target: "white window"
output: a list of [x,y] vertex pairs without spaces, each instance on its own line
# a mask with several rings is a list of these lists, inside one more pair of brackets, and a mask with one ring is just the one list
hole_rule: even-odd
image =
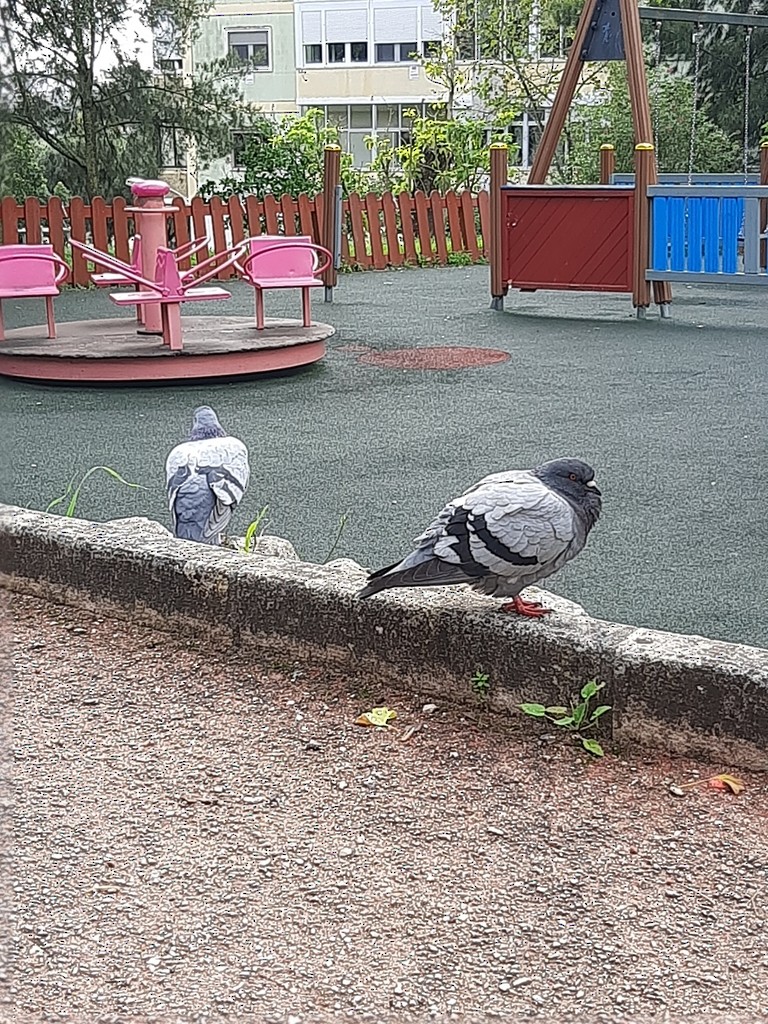
[[269,70],[271,66],[271,47],[270,32],[268,28],[249,31],[229,31],[228,36],[228,51],[241,61],[250,63],[252,69],[259,70]]
[[[345,104],[320,106],[324,113],[326,124],[332,125],[338,129],[340,143],[345,151],[352,155],[354,167],[364,167],[370,163],[379,141],[387,140],[394,148],[409,142],[412,122],[412,111],[416,111],[417,115],[444,116],[444,106],[433,107],[430,103],[413,101],[405,103],[373,104]],[[306,106],[301,108],[303,114],[310,108]]]
[[318,65],[333,67],[342,64],[412,63],[422,56],[435,57],[440,54],[443,29],[442,17],[427,2],[418,6],[404,6],[385,0],[371,0],[368,6],[342,5],[336,0],[331,0],[327,7],[319,10],[313,2],[310,9],[301,10],[303,3],[299,0],[297,55],[299,66]]

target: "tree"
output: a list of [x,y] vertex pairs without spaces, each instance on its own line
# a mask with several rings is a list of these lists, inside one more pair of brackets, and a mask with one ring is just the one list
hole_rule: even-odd
[[45,165],[46,150],[37,137],[27,129],[7,122],[0,122],[0,196],[14,196],[19,203],[27,197],[47,198],[49,194],[46,178]]
[[[628,172],[633,171],[634,135],[625,65],[616,63],[610,65],[604,91],[597,98],[598,102],[577,104],[572,110],[565,134],[567,142],[567,162],[565,179],[571,182],[588,183],[598,180],[598,152],[601,144],[608,143],[615,145],[617,171]],[[689,79],[678,75],[669,67],[661,66],[648,71],[649,92],[652,99],[658,163],[660,172],[683,172],[688,170],[690,151],[690,129],[693,110],[693,85]],[[732,172],[739,169],[738,148],[723,129],[714,123],[705,108],[699,110],[697,116],[693,172]]]
[[[90,197],[125,192],[125,178],[132,175],[156,176],[161,162],[162,133],[175,130],[197,147],[201,159],[223,155],[230,147],[230,130],[253,117],[253,110],[241,102],[240,85],[243,64],[230,57],[195,69],[194,76],[161,73],[142,67],[137,55],[138,38],[131,14],[145,27],[162,30],[179,54],[184,52],[208,6],[208,0],[139,0],[132,10],[119,0],[0,0],[0,97],[5,103],[0,118],[30,131],[51,150],[60,176],[70,190]],[[96,63],[110,50],[114,56],[113,65],[99,75]]]
[[[745,57],[746,29],[739,26],[707,24],[701,26],[700,55],[699,97],[707,107],[710,117],[743,149],[744,133]],[[755,168],[757,161],[756,147],[761,137],[761,128],[768,112],[768,28],[752,28],[750,45],[750,88],[748,118],[748,162]],[[644,37],[654,54],[653,60],[673,65],[679,74],[693,81],[695,61],[695,37],[697,25],[686,22],[665,22],[659,26],[651,22],[644,22]],[[722,0],[716,6],[724,12],[768,15],[768,0]],[[712,0],[648,0],[650,6],[661,6],[712,11]]]

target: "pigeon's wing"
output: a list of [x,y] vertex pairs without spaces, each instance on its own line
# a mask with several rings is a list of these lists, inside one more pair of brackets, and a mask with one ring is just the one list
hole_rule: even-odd
[[577,536],[578,527],[574,511],[566,500],[558,495],[532,474],[523,471],[488,476],[454,503],[454,512],[441,534],[432,540],[432,551],[437,558],[460,564],[465,568],[472,568],[472,575],[491,574],[505,578],[538,575],[539,571],[563,559]]
[[166,464],[166,482],[169,504],[176,535],[211,543],[225,530],[235,508],[243,498],[249,482],[250,470],[247,449],[241,441],[232,437],[185,442],[171,451]]

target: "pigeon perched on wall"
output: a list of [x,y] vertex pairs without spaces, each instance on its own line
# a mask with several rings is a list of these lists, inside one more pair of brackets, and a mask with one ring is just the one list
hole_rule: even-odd
[[448,504],[422,535],[415,540],[415,549],[399,562],[374,572],[357,596],[364,598],[390,588],[468,584],[475,590],[491,596],[513,598],[500,609],[531,617],[541,617],[550,611],[537,602],[525,601],[518,595],[526,587],[552,575],[584,548],[589,533],[601,513],[601,493],[596,485],[592,468],[578,459],[553,460],[529,471],[516,470],[489,475],[461,496]]
[[242,499],[247,488],[250,474],[247,448],[240,440],[226,434],[214,411],[210,407],[204,406],[194,410],[192,429],[187,439],[172,450],[166,462],[166,484],[175,537],[218,546],[235,509]]

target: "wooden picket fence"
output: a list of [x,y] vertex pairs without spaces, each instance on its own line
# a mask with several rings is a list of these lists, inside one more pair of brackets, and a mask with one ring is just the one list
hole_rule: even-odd
[[[480,261],[486,256],[490,210],[488,193],[417,194],[351,195],[343,203],[341,265],[353,269],[380,269],[409,265]],[[89,269],[81,254],[72,252],[68,239],[87,242],[128,262],[129,240],[135,230],[134,215],[125,209],[130,205],[120,197],[109,203],[98,197],[89,205],[76,197],[66,206],[56,197],[44,203],[30,198],[20,204],[13,198],[0,199],[0,244],[48,242],[73,268],[72,284],[86,286],[89,282]],[[323,195],[312,198],[302,195],[295,199],[290,196],[240,199],[235,197],[226,202],[214,196],[208,204],[196,197],[189,203],[177,197],[168,211],[168,240],[176,248],[195,238],[209,237],[209,255],[222,252],[247,237],[262,234],[309,235],[318,243],[321,235]],[[221,280],[235,276],[233,267],[221,271]],[[207,256],[204,250],[196,257],[200,261]]]

